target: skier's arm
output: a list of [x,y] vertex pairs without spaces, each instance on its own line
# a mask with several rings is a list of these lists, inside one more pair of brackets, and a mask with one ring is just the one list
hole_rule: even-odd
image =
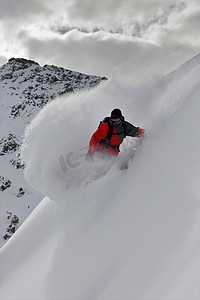
[[102,123],[100,127],[95,131],[90,140],[89,144],[89,148],[88,153],[92,153],[95,152],[97,145],[100,141],[101,140],[106,138],[109,128],[107,124],[106,123]]
[[144,135],[145,132],[144,129],[140,128],[141,127],[136,127],[130,123],[128,122],[126,122],[126,136],[136,137],[140,137]]

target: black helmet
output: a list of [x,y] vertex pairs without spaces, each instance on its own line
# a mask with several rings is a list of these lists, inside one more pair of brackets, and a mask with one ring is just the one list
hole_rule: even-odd
[[121,119],[122,115],[122,113],[120,109],[117,108],[115,109],[111,112],[111,120],[116,121],[114,120]]

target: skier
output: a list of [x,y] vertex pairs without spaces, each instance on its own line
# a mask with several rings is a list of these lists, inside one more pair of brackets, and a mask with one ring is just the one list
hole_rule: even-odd
[[126,136],[136,137],[140,137],[144,136],[145,130],[139,127],[136,127],[130,123],[125,120],[120,109],[116,108],[111,112],[111,116],[106,118],[102,121],[101,121],[99,126],[92,136],[89,143],[89,149],[85,159],[88,161],[93,161],[94,152],[101,154],[101,157],[105,157],[105,155],[117,156],[119,153],[119,147],[122,142]]

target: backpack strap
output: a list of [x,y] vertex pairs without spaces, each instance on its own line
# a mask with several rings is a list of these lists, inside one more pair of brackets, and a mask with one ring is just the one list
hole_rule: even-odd
[[108,142],[111,138],[113,134],[113,126],[111,122],[110,117],[105,117],[100,123],[98,127],[99,128],[102,124],[103,123],[107,123],[109,127],[109,129],[106,137],[104,138],[106,139],[102,139],[101,142],[101,143],[106,142]]

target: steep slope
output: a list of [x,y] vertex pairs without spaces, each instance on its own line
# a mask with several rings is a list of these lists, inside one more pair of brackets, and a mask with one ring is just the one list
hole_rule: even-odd
[[23,172],[24,164],[21,162],[19,150],[22,141],[22,137],[26,126],[31,121],[41,108],[53,99],[60,95],[68,93],[77,92],[81,90],[87,90],[98,85],[101,81],[107,79],[96,76],[90,76],[80,73],[53,66],[46,65],[42,67],[37,63],[33,61],[20,58],[11,58],[6,65],[0,66],[0,105],[1,109],[0,116],[0,162],[1,166],[0,183],[1,208],[0,225],[1,231],[0,242],[0,246],[14,233],[19,226],[42,199],[41,193],[37,193],[24,181]]
[[[159,97],[152,100],[152,112],[149,112],[149,119],[144,121],[152,126],[149,137],[145,138],[142,146],[131,163],[128,170],[121,171],[114,165],[107,174],[83,188],[67,190],[62,181],[55,180],[57,175],[60,180],[62,169],[56,169],[56,174],[48,175],[55,165],[48,166],[50,159],[46,158],[48,164],[42,164],[41,169],[33,169],[27,154],[27,178],[32,185],[39,190],[46,191],[52,196],[51,200],[46,197],[34,211],[15,234],[1,250],[0,255],[4,271],[1,275],[1,300],[16,299],[101,299],[167,300],[171,299],[188,300],[198,300],[200,296],[199,289],[199,217],[200,213],[199,168],[200,159],[199,120],[200,115],[199,98],[199,65],[195,64],[190,71],[186,68],[178,78],[174,77],[171,82],[160,90]],[[45,108],[32,124],[30,135],[42,146],[42,142],[37,139],[37,133],[48,113],[57,107],[52,104]],[[27,145],[26,151],[41,163],[39,155],[43,155],[43,150],[38,152]],[[52,149],[50,157],[56,161],[58,153]],[[128,109],[135,110],[134,103],[127,103]],[[75,108],[73,112],[80,122],[80,118]],[[53,124],[48,130],[54,133]],[[40,134],[47,134],[47,129]],[[49,142],[48,137],[45,142]]]

